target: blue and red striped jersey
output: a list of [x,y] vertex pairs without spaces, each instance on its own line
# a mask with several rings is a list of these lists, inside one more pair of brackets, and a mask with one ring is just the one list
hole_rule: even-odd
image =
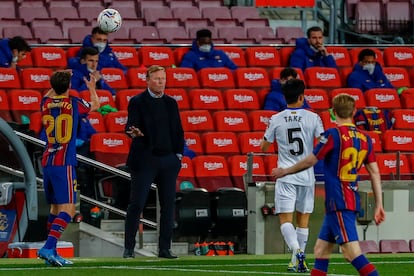
[[54,97],[44,97],[41,102],[42,122],[47,137],[46,146],[42,158],[42,166],[56,166],[75,165],[77,164],[76,153],[76,140],[80,115],[88,113],[90,110],[90,104],[84,100],[74,97],[56,96]]
[[346,210],[359,211],[360,207],[360,201],[358,191],[358,172],[362,165],[368,163],[375,162],[375,155],[371,139],[366,133],[358,129],[352,124],[345,124],[334,128],[328,129],[322,136],[320,141],[313,152],[319,160],[324,159],[325,173],[325,203],[327,212],[339,210]]

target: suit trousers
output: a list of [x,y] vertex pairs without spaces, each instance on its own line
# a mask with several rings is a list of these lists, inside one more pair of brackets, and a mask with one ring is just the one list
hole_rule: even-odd
[[160,204],[159,249],[170,249],[173,232],[175,208],[176,186],[176,180],[181,167],[181,162],[175,154],[170,154],[158,156],[152,155],[144,162],[140,162],[139,168],[131,171],[131,191],[125,223],[125,249],[134,249],[136,242],[136,236],[139,224],[139,217],[143,210],[149,194],[152,182],[157,185],[158,193],[158,199]]

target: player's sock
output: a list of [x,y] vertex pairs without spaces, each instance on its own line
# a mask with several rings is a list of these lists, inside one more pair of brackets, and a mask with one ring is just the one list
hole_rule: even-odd
[[71,216],[65,212],[60,212],[53,222],[50,230],[49,233],[48,237],[44,246],[44,248],[49,249],[57,248],[56,247],[57,242],[61,236],[67,225],[71,220]]
[[313,269],[311,271],[311,275],[314,276],[323,276],[327,275],[327,272],[329,263],[329,259],[316,258],[315,261]]
[[369,261],[364,255],[360,255],[354,259],[351,263],[358,271],[362,276],[375,276],[379,275],[378,272],[373,264],[369,262]]
[[284,239],[288,246],[292,251],[292,258],[291,260],[295,265],[296,261],[296,254],[298,249],[300,249],[297,237],[296,231],[292,223],[283,223],[280,227],[282,235],[283,235]]
[[49,213],[47,224],[47,231],[49,232],[51,228],[53,222],[57,216],[53,214]]
[[297,239],[299,244],[300,249],[304,252],[305,252],[307,242],[309,234],[309,228],[303,228],[297,227],[296,230],[297,235]]

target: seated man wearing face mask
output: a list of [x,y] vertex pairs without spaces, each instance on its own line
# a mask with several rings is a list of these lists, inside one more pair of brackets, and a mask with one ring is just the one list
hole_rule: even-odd
[[329,53],[324,45],[324,41],[323,32],[321,28],[317,26],[313,26],[307,30],[307,38],[300,38],[296,39],[296,46],[290,57],[290,67],[297,68],[301,68],[303,73],[306,68],[313,67],[324,67],[337,68],[335,60],[333,56]]
[[[112,50],[108,43],[108,33],[105,32],[98,27],[94,27],[91,34],[87,35],[84,39],[82,44],[82,48],[87,47],[95,47],[99,52],[99,68],[119,68],[123,70],[125,75],[126,71],[127,73],[127,68],[121,64]],[[80,50],[77,57],[80,57],[81,52]]]
[[358,63],[354,66],[353,70],[349,76],[347,82],[347,86],[351,88],[358,88],[364,92],[367,90],[374,88],[394,88],[384,73],[380,64],[376,60],[376,55],[374,51],[370,49],[362,49],[358,56]]
[[227,55],[224,51],[215,49],[211,39],[212,35],[211,31],[207,29],[203,29],[196,32],[196,39],[193,41],[191,50],[184,55],[180,67],[193,68],[196,72],[203,68],[220,67],[226,67],[232,70],[238,69],[237,67]]
[[72,62],[74,66],[72,67],[71,88],[76,90],[80,92],[88,89],[85,82],[85,78],[89,80],[91,74],[95,77],[96,81],[96,89],[102,89],[110,91],[115,96],[115,90],[108,85],[103,78],[99,70],[100,69],[99,64],[100,57],[99,53],[97,49],[93,47],[86,47],[82,48],[80,52],[81,54],[79,58],[73,58]]

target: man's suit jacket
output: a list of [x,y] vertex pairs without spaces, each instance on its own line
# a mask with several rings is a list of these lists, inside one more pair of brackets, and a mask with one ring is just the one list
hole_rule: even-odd
[[[152,155],[153,147],[154,131],[157,127],[153,114],[158,111],[152,107],[151,100],[154,100],[147,89],[142,93],[137,95],[130,99],[128,107],[128,118],[125,131],[128,131],[129,127],[134,126],[140,129],[145,136],[133,138],[127,161],[127,165],[131,170],[135,170],[139,168],[141,164],[148,162],[148,158]],[[169,118],[170,128],[170,136],[172,140],[173,149],[175,154],[183,154],[184,142],[184,133],[181,122],[178,106],[174,98],[164,94],[162,98],[165,102]]]

